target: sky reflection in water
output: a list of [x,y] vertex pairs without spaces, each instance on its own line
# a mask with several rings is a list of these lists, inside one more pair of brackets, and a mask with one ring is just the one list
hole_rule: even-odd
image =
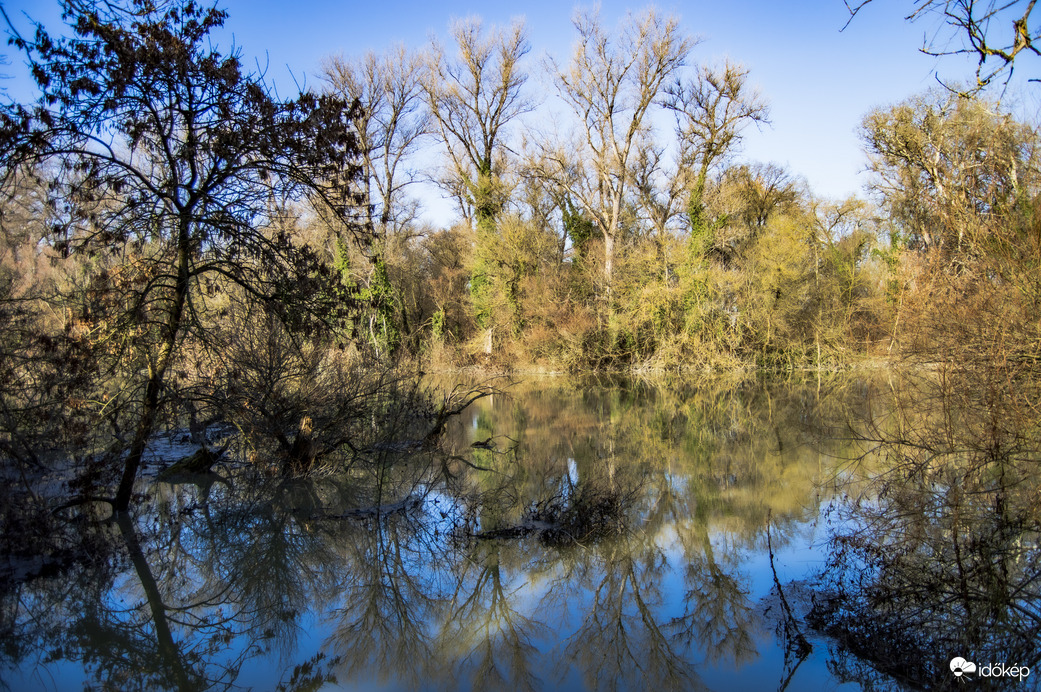
[[[232,477],[202,493],[197,486],[160,484],[150,513],[110,528],[111,561],[19,587],[2,678],[12,689],[81,687],[84,683],[123,688],[386,689],[780,689],[839,689],[846,687],[828,671],[830,643],[807,631],[814,650],[802,661],[779,628],[782,613],[767,548],[768,530],[778,576],[795,611],[808,607],[808,593],[798,582],[820,567],[827,523],[817,509],[828,503],[828,483],[852,451],[822,439],[821,414],[860,404],[855,388],[822,394],[815,383],[672,389],[631,382],[607,383],[548,380],[520,385],[476,404],[447,433],[448,458],[433,454],[383,460],[350,473],[272,489]],[[573,540],[537,531],[500,538],[549,507],[582,528],[580,501],[606,496],[624,501],[596,506],[617,509],[616,524]],[[424,497],[419,507],[378,518],[354,511],[361,506],[392,505],[407,496]]]

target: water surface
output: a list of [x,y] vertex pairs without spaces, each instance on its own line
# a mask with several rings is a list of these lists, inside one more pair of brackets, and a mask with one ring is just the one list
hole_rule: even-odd
[[386,690],[505,689],[629,690],[860,689],[859,681],[842,679],[841,650],[799,620],[811,604],[807,581],[822,568],[837,480],[846,476],[857,450],[834,424],[868,403],[864,385],[752,381],[701,385],[550,378],[520,383],[477,402],[452,422],[438,450],[403,447],[308,481],[259,480],[233,465],[193,482],[159,482],[135,521],[112,522],[99,540],[97,561],[12,587],[4,596],[2,680],[10,689],[382,689]]

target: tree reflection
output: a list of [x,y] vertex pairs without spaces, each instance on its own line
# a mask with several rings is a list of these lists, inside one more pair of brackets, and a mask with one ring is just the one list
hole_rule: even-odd
[[[81,574],[81,579],[69,590],[49,588],[57,584],[40,584],[44,588],[21,600],[24,617],[40,627],[33,634],[52,651],[52,659],[73,658],[80,660],[90,676],[105,688],[198,690],[227,688],[234,682],[244,658],[222,659],[216,656],[231,638],[251,636],[234,617],[226,617],[213,612],[209,602],[192,600],[190,595],[178,590],[153,567],[154,557],[147,556],[138,527],[125,515],[115,522],[122,544],[114,558],[129,562],[129,569],[118,576],[102,565]],[[47,687],[47,673],[40,670],[38,680]]]
[[524,574],[519,570],[510,570],[502,564],[504,547],[498,541],[478,541],[460,567],[446,622],[440,633],[438,654],[443,660],[456,661],[457,680],[468,680],[473,689],[511,689],[534,690],[539,686],[536,639],[545,633],[545,625],[534,617],[526,615],[520,608],[524,597]]
[[[775,547],[784,543],[815,501],[813,481],[822,468],[806,442],[806,411],[816,404],[798,386],[679,390],[642,385],[578,386],[564,382],[477,402],[469,418],[447,427],[441,450],[383,450],[359,461],[345,472],[307,479],[273,478],[230,467],[222,470],[222,482],[154,486],[150,508],[134,523],[124,517],[106,528],[111,559],[79,571],[75,589],[60,579],[20,583],[5,594],[3,630],[8,660],[25,669],[32,652],[51,651],[50,659],[80,661],[92,684],[123,689],[208,689],[255,684],[256,671],[277,670],[281,689],[309,689],[333,679],[349,684],[372,681],[403,688],[539,689],[578,681],[588,689],[698,689],[705,686],[696,668],[701,662],[743,665],[754,660],[764,635],[746,571],[748,555],[763,550],[769,518]],[[509,532],[535,515],[542,522],[540,531]]]
[[753,609],[748,597],[748,588],[744,585],[737,564],[720,564],[716,558],[715,550],[705,524],[691,521],[691,525],[681,536],[685,559],[684,582],[686,589],[683,613],[673,622],[679,639],[688,644],[697,643],[704,650],[709,661],[730,660],[739,665],[754,658],[757,654],[752,635],[753,627],[758,614]]
[[587,689],[605,690],[638,689],[692,690],[704,688],[686,651],[675,647],[665,627],[669,620],[663,611],[660,585],[667,561],[661,549],[649,542],[620,541],[601,550],[591,579],[591,598],[579,629],[567,640],[562,660],[568,660],[580,670]]
[[[865,469],[870,479],[866,492],[837,507],[845,527],[833,540],[830,564],[821,581],[824,594],[814,613],[816,625],[834,634],[851,651],[876,667],[915,684],[954,684],[948,663],[954,656],[1035,668],[1041,660],[1041,566],[1038,464],[1039,432],[1033,413],[1025,414],[1022,398],[1031,383],[1015,381],[1003,364],[970,362],[940,368],[939,375],[911,373],[888,390],[888,415],[862,420],[861,436],[885,460],[881,470]],[[854,657],[837,658],[837,665],[862,666]],[[1009,681],[979,678],[973,682],[986,686]]]
[[431,528],[412,518],[395,516],[341,533],[335,540],[340,552],[340,563],[345,566],[338,587],[341,593],[331,617],[332,633],[327,647],[340,659],[345,676],[371,675],[385,680],[391,673],[411,689],[419,688],[424,681],[441,678],[442,672],[433,651],[436,644],[428,623],[439,619],[445,608],[445,591],[450,575],[443,572],[451,563]]
[[281,512],[249,495],[219,497],[220,511],[204,511],[198,503],[198,493],[187,489],[160,490],[153,511],[137,524],[124,514],[114,521],[122,545],[114,544],[109,566],[102,562],[82,574],[82,582],[69,592],[53,591],[45,581],[25,586],[33,597],[22,599],[21,617],[28,623],[41,623],[58,613],[62,626],[41,627],[34,632],[55,654],[54,658],[80,660],[88,675],[104,688],[200,690],[233,688],[246,661],[274,648],[288,654],[293,648],[297,616],[312,605],[322,591],[321,571],[312,567],[328,562],[331,556],[324,539],[308,531],[289,513]]

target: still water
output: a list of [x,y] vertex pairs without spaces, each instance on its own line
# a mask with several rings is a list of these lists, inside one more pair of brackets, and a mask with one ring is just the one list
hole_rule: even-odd
[[836,643],[802,624],[836,519],[830,509],[847,489],[851,460],[860,453],[835,424],[867,404],[868,389],[857,383],[748,382],[666,386],[644,382],[549,378],[522,382],[478,401],[452,421],[438,450],[400,448],[343,472],[294,483],[264,484],[234,465],[190,482],[152,482],[150,499],[134,521],[113,522],[98,542],[96,562],[16,586],[4,597],[0,688],[20,689],[551,690],[832,690],[861,688]]

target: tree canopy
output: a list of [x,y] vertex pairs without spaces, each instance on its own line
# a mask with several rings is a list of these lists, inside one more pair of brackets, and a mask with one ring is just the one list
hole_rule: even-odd
[[287,199],[306,198],[333,211],[342,221],[343,234],[364,242],[369,231],[347,222],[359,196],[351,184],[358,167],[351,106],[333,95],[305,93],[292,100],[278,100],[259,75],[244,71],[236,54],[224,55],[212,45],[211,33],[227,19],[224,11],[192,2],[64,0],[61,4],[69,35],[54,36],[38,23],[34,37],[13,36],[12,43],[25,54],[41,96],[33,104],[13,106],[3,111],[0,148],[8,175],[17,170],[45,171],[51,186],[72,202],[75,216],[48,239],[62,254],[118,258],[93,281],[109,334],[118,334],[136,364],[132,388],[139,413],[114,506],[126,510],[141,456],[166,396],[166,376],[187,333],[199,326],[196,301],[210,277],[222,277],[259,300],[289,305],[291,295],[306,303],[326,294],[313,287],[324,279],[320,260],[285,234],[272,231],[268,222]]

